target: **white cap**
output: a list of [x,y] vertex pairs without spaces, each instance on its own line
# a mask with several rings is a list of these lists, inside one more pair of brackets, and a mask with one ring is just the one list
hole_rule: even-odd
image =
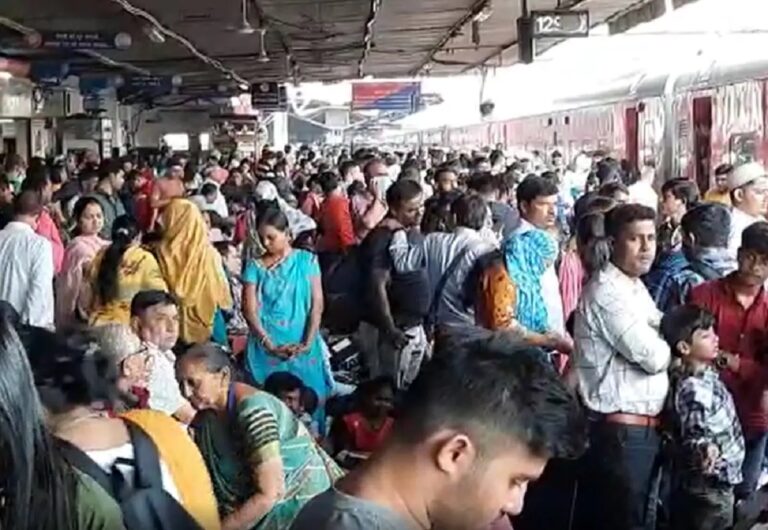
[[728,189],[732,191],[743,187],[758,180],[766,178],[767,174],[762,164],[755,162],[751,162],[749,163],[743,164],[735,168],[728,174],[727,181]]

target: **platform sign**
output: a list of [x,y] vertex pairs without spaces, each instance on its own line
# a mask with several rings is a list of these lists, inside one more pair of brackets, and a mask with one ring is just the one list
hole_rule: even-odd
[[118,87],[118,98],[122,100],[129,97],[141,95],[148,97],[156,97],[170,94],[173,89],[172,78],[169,76],[160,76],[130,75],[124,77],[122,86]]
[[28,42],[32,47],[39,48],[65,50],[96,50],[127,49],[132,45],[132,39],[129,33],[122,32],[118,33],[99,31],[73,31],[42,31],[32,33],[26,37]]
[[252,102],[253,108],[264,111],[271,111],[275,112],[288,110],[287,88],[276,82],[263,82],[253,84],[251,88]]
[[589,36],[590,22],[589,12],[586,10],[553,10],[549,11],[531,11],[532,27],[532,38],[562,38],[585,37]]
[[360,82],[352,84],[352,110],[370,110],[410,112],[414,112],[418,109],[421,98],[421,82]]

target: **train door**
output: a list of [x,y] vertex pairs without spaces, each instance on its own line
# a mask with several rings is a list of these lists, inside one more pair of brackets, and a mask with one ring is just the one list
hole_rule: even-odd
[[694,170],[695,180],[701,192],[705,192],[710,187],[710,175],[712,131],[712,98],[708,96],[693,98],[694,159]]
[[639,143],[639,119],[638,110],[635,106],[625,109],[625,135],[626,157],[630,168],[634,169],[638,169]]

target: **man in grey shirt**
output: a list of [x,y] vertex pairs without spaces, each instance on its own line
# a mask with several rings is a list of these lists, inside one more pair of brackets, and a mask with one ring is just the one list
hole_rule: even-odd
[[441,336],[433,359],[421,372],[405,395],[395,428],[384,446],[363,465],[338,482],[333,489],[311,500],[302,510],[292,526],[292,530],[419,530],[424,529],[467,530],[509,527],[508,516],[521,513],[528,483],[541,475],[549,458],[575,458],[584,450],[586,429],[584,418],[575,399],[536,349],[519,349],[506,334],[461,328],[449,336]]

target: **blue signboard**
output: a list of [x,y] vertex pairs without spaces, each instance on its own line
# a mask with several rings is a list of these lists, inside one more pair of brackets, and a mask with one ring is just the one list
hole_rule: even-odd
[[66,50],[96,50],[125,49],[131,47],[132,41],[130,34],[123,32],[118,33],[99,31],[41,31],[29,35],[27,39],[32,46],[38,48]]
[[60,85],[65,78],[69,75],[69,63],[46,61],[36,61],[31,64],[29,77],[34,82],[41,85]]
[[415,112],[418,108],[421,97],[421,82],[362,82],[352,84],[352,110],[369,110]]

